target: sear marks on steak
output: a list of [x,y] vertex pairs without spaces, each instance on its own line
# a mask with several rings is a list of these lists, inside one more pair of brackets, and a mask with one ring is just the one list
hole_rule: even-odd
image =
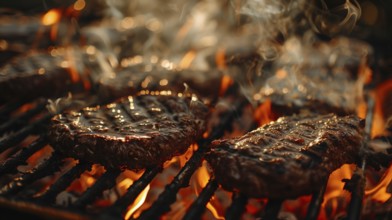
[[143,90],[160,91],[167,90],[177,92],[185,92],[184,82],[188,85],[190,90],[198,95],[198,96],[208,98],[215,98],[219,95],[221,80],[224,74],[218,70],[205,71],[183,70],[176,71],[160,70],[144,71],[142,67],[138,66],[132,66],[124,69],[117,73],[115,77],[111,78],[103,78],[100,82],[100,95],[105,99],[113,99],[130,95],[134,95]]
[[53,147],[68,156],[93,162],[112,167],[124,167],[137,170],[162,164],[173,157],[184,153],[190,145],[201,137],[205,129],[205,119],[209,109],[201,102],[189,97],[180,97],[172,95],[140,95],[135,97],[130,96],[108,105],[86,108],[78,112],[73,111],[55,116],[52,120],[50,137]]
[[362,98],[362,90],[366,74],[367,63],[371,49],[364,43],[355,41],[351,42],[349,39],[343,38],[327,43],[310,44],[295,38],[287,41],[283,47],[281,56],[273,64],[271,69],[264,71],[262,76],[256,84],[257,90],[249,95],[257,102],[264,102],[270,99],[272,106],[272,111],[281,116],[296,113],[303,111],[313,112],[317,112],[322,114],[333,113],[340,115],[346,115],[354,113],[358,104]]
[[69,62],[66,62],[64,54],[53,55],[49,52],[34,52],[16,58],[2,68],[0,70],[0,99],[6,100],[17,99],[25,99],[36,98],[41,96],[46,97],[52,97],[65,94],[72,89],[75,91],[78,90],[82,90],[82,85],[73,81],[78,81],[73,78],[69,68]]
[[297,115],[289,117],[282,117],[277,120],[252,131],[237,139],[217,140],[212,143],[206,155],[206,159],[209,163],[217,180],[226,190],[239,191],[251,197],[264,197],[276,199],[293,198],[314,192],[324,183],[332,171],[347,163],[356,163],[360,157],[359,153],[363,144],[364,134],[364,121],[353,115],[342,117],[331,114],[326,115]]

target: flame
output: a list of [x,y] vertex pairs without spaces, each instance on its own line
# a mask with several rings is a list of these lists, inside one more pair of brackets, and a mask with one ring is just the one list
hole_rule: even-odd
[[370,196],[373,200],[378,201],[383,203],[390,199],[391,197],[391,193],[387,192],[387,189],[389,185],[392,180],[392,166],[390,166],[386,171],[382,179],[378,185],[372,189],[370,190],[365,191],[365,195]]
[[77,11],[80,11],[84,9],[86,5],[86,4],[85,0],[77,0],[73,5],[73,9]]
[[[385,124],[387,120],[390,113],[385,112],[385,105],[390,104],[390,98],[392,95],[392,80],[388,80],[383,83],[379,85],[376,89],[374,97],[376,102],[375,105],[374,115],[372,128],[372,132],[371,136],[373,137],[381,135],[385,132]],[[375,201],[384,202],[391,198],[391,194],[386,190],[392,181],[392,166],[390,166],[385,172],[381,180],[376,186],[369,190],[365,191],[365,194]]]
[[387,119],[386,117],[387,113],[384,108],[386,104],[390,104],[390,99],[392,96],[392,80],[388,80],[376,87],[375,96],[374,96],[376,100],[375,107],[375,112],[373,120],[372,133],[372,137],[383,134],[385,129],[385,124]]
[[41,22],[44,26],[51,26],[50,33],[50,38],[51,40],[55,40],[57,37],[57,36],[59,25],[58,25],[61,19],[62,15],[61,11],[58,9],[52,9],[43,15]]
[[76,66],[76,62],[74,58],[73,49],[71,47],[67,47],[69,48],[66,48],[66,53],[65,55],[69,65],[69,74],[73,83],[75,83],[79,81],[80,80],[80,76],[77,70]]
[[344,164],[338,169],[333,172],[330,176],[327,185],[326,189],[326,193],[324,195],[324,200],[322,206],[324,208],[326,208],[327,203],[331,201],[332,214],[334,217],[339,207],[338,206],[338,202],[337,198],[341,198],[342,196],[347,202],[349,197],[349,192],[343,190],[344,186],[344,182],[341,181],[344,179],[350,179],[353,173],[354,168],[355,166],[354,165]]
[[136,213],[135,212],[136,210],[142,206],[146,199],[149,191],[150,189],[150,184],[146,186],[146,187],[140,194],[136,199],[134,203],[129,207],[129,209],[125,215],[125,219],[129,219],[132,215],[134,212],[135,214],[134,217],[135,218],[137,218],[140,214],[141,213]]
[[227,90],[233,83],[234,82],[232,78],[231,77],[227,75],[223,75],[222,80],[221,78],[221,82],[219,94],[221,96],[223,96]]
[[43,159],[48,158],[50,154],[54,151],[50,146],[46,146],[40,150],[36,152],[31,156],[27,159],[27,163],[32,167],[34,167],[40,163]]
[[[126,170],[118,177],[119,181],[116,186],[117,191],[121,196],[125,194],[129,187],[133,184],[135,180],[139,179],[144,172],[144,171],[139,172],[135,172],[130,170]],[[145,201],[151,185],[147,185],[145,189],[144,189],[130,206],[129,206],[125,215],[125,219],[129,219],[135,212],[136,210],[142,206]]]
[[105,168],[103,166],[96,164],[94,164],[91,169],[91,171],[87,171],[82,174],[81,174],[80,178],[76,180],[68,187],[67,191],[70,191],[82,193],[94,184],[99,176],[100,176],[105,172]]
[[257,108],[254,113],[254,117],[257,122],[258,122],[259,126],[266,124],[274,120],[276,120],[276,117],[272,111],[271,106],[272,104],[270,99],[267,99],[265,102],[258,107]]
[[179,64],[179,68],[184,69],[186,69],[190,67],[193,61],[196,56],[196,52],[192,50],[191,50],[187,52],[182,59]]
[[[195,175],[196,177],[196,183],[194,186],[194,188],[196,195],[199,195],[199,191],[200,189],[205,187],[207,184],[210,178],[210,176],[208,172],[206,162],[204,161],[201,167],[197,170]],[[224,220],[225,218],[223,214],[218,211],[219,210],[223,210],[220,208],[218,209],[221,205],[219,201],[217,201],[213,196],[210,201],[207,203],[206,207],[211,213],[214,217],[215,219]]]
[[59,9],[52,9],[43,15],[43,16],[41,20],[42,24],[46,26],[50,26],[55,24],[59,22],[61,18],[61,13]]
[[225,50],[223,49],[218,49],[218,50],[215,55],[215,61],[218,68],[218,69],[222,70],[227,69],[225,54]]

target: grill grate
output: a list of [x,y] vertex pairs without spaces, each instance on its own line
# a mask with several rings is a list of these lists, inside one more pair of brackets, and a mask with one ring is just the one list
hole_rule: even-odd
[[[110,206],[97,214],[88,214],[86,207],[90,205],[108,189],[114,188],[116,179],[121,173],[121,169],[109,169],[89,188],[69,206],[63,207],[52,205],[58,195],[69,187],[74,180],[80,177],[82,173],[91,169],[92,165],[83,161],[78,163],[58,178],[44,193],[37,197],[23,196],[22,192],[34,182],[44,177],[52,175],[60,170],[64,163],[64,158],[53,151],[51,156],[29,172],[20,175],[0,188],[0,204],[4,206],[22,207],[51,216],[52,209],[59,210],[56,215],[68,218],[83,218],[118,219],[123,218],[128,206],[133,203],[146,186],[162,171],[163,167],[155,167],[146,170],[142,176],[131,185],[123,196],[119,198]],[[0,141],[0,153],[19,145],[29,135],[39,134],[39,137],[16,153],[9,156],[5,162],[0,166],[0,177],[18,172],[17,167],[26,163],[28,158],[48,144],[45,134],[45,126],[53,114],[45,112],[43,103],[39,101],[35,107],[16,118],[12,118],[0,127],[0,131],[5,134],[9,129],[17,131]],[[195,152],[155,201],[148,209],[141,213],[139,219],[157,219],[170,210],[170,205],[174,203],[180,189],[187,187],[192,176],[201,164],[205,147],[212,141],[222,136],[227,128],[229,128],[236,116],[240,114],[247,102],[240,102],[230,111],[223,115],[218,125],[211,131],[209,136],[199,143],[200,148]],[[350,180],[346,184],[352,193],[352,198],[347,213],[348,219],[359,219],[364,191],[365,180],[363,174],[366,165],[365,160]],[[184,219],[200,219],[206,208],[206,205],[215,193],[218,187],[217,181],[211,179],[185,213]],[[248,201],[246,196],[233,193],[232,202],[226,213],[226,219],[239,219],[244,212]],[[313,194],[306,216],[307,220],[317,219],[323,199],[326,183],[321,189]],[[263,213],[262,219],[277,219],[283,200],[269,200]],[[16,102],[4,105],[0,109],[1,114],[8,116],[24,104]],[[369,98],[366,132],[370,131],[370,123],[373,116],[373,108],[374,104]],[[35,121],[23,125],[19,122],[33,118],[40,115]]]

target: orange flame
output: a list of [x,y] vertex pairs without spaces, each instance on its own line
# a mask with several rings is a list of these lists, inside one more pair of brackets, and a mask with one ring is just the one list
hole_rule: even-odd
[[221,78],[221,82],[219,94],[221,96],[223,96],[227,90],[233,83],[234,82],[232,78],[231,77],[227,75],[223,75],[222,80]]
[[386,116],[389,113],[385,112],[385,105],[387,105],[391,103],[392,91],[392,80],[388,80],[377,87],[375,96],[374,96],[376,100],[375,107],[375,112],[373,121],[372,132],[372,137],[379,135],[384,133],[385,128],[385,124],[387,119]]
[[195,51],[191,50],[187,52],[182,59],[179,64],[179,68],[184,69],[186,69],[190,67],[193,61],[196,56],[196,55]]
[[215,61],[218,68],[218,69],[222,70],[227,69],[225,54],[225,49],[221,49],[223,48],[219,49],[218,50],[215,55]]
[[62,15],[61,11],[58,9],[52,9],[43,15],[41,21],[44,26],[51,26],[50,33],[50,38],[51,40],[55,40],[57,38],[58,28],[59,27],[58,25],[61,19],[61,15]]
[[83,192],[93,185],[96,181],[98,177],[102,175],[105,171],[104,167],[100,165],[96,164],[94,164],[91,169],[91,171],[87,171],[82,174],[81,174],[80,178],[76,180],[69,186],[67,190],[70,191],[79,192],[79,193]]
[[370,196],[373,200],[378,201],[383,203],[390,199],[391,197],[391,193],[387,192],[387,189],[389,185],[392,180],[392,166],[390,166],[386,171],[382,179],[378,185],[372,189],[370,190],[365,191],[365,195]]
[[52,9],[43,15],[43,16],[41,21],[43,25],[48,26],[53,25],[59,22],[61,18],[61,13],[59,9]]
[[[194,189],[196,194],[199,195],[199,191],[200,189],[205,187],[207,184],[210,178],[210,176],[207,170],[206,164],[205,160],[202,165],[196,172],[196,184],[194,185]],[[218,201],[213,197],[212,196],[211,201],[207,203],[206,207],[211,213],[214,217],[215,219],[224,220],[225,218],[223,214],[220,210],[222,210],[220,202]]]
[[277,119],[273,112],[272,111],[272,104],[270,99],[267,99],[265,102],[258,107],[257,108],[254,113],[254,117],[257,122],[258,122],[259,126],[266,124],[272,121]]
[[333,172],[330,176],[327,185],[326,189],[326,193],[324,195],[324,200],[322,206],[324,208],[325,208],[327,203],[331,201],[332,210],[333,216],[335,215],[338,208],[338,202],[336,199],[340,197],[344,197],[347,202],[349,197],[349,192],[343,190],[344,184],[343,179],[350,179],[353,173],[354,167],[353,165],[345,164]]
[[[120,195],[121,195],[125,194],[128,189],[134,182],[136,180],[145,172],[136,172],[128,170],[126,170],[121,174],[119,178],[123,178],[116,186]],[[125,215],[125,219],[129,219],[143,204],[145,201],[151,185],[147,185],[146,187],[139,195],[131,205],[129,205],[127,211]]]

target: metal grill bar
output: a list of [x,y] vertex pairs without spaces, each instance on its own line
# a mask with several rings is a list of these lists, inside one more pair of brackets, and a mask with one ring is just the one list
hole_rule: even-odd
[[[349,220],[355,220],[359,219],[361,214],[362,208],[362,202],[363,200],[366,181],[365,174],[364,176],[366,165],[366,158],[364,157],[359,165],[359,167],[353,175],[351,179],[354,183],[354,187],[349,187],[351,192],[351,199],[348,207],[347,218]],[[375,101],[372,97],[368,96],[367,99],[367,110],[366,119],[365,134],[366,134],[364,146],[370,139],[372,123],[373,123],[374,113]]]
[[261,219],[270,220],[276,220],[280,211],[283,200],[279,200],[269,199],[266,206],[264,216],[265,217]]
[[92,165],[90,163],[86,163],[80,162],[75,166],[71,168],[68,172],[63,175],[53,184],[51,186],[42,196],[38,198],[38,202],[45,203],[51,203],[55,201],[56,197],[59,193],[63,191],[76,179],[86,170],[90,170]]
[[42,136],[27,147],[22,149],[21,151],[11,157],[7,160],[1,165],[0,166],[0,175],[4,174],[5,173],[10,173],[15,171],[16,167],[22,164],[24,164],[27,159],[36,152],[44,147],[47,143],[46,137]]
[[52,116],[53,115],[47,114],[38,120],[30,124],[7,138],[1,141],[0,142],[0,153],[1,153],[15,145],[20,142],[29,135],[32,134],[38,130],[36,129],[40,130],[39,128],[48,122]]
[[307,214],[305,220],[316,220],[319,214],[320,209],[323,201],[324,195],[328,181],[328,179],[322,187],[321,187],[319,191],[315,192],[312,196],[312,197],[311,201],[307,210]]
[[230,206],[227,210],[225,216],[226,220],[235,220],[240,219],[245,210],[245,207],[248,201],[248,197],[242,194],[233,193],[232,202]]
[[222,117],[219,124],[215,127],[213,129],[210,135],[207,139],[202,140],[199,144],[200,148],[196,151],[170,184],[166,186],[164,192],[159,195],[158,199],[154,202],[150,208],[142,213],[139,218],[143,220],[156,219],[163,214],[170,210],[170,205],[176,201],[176,195],[181,188],[188,186],[190,178],[196,170],[200,165],[204,154],[204,150],[211,141],[219,138],[224,134],[225,130],[229,128],[233,120],[237,115],[241,114],[243,107],[248,103],[245,98],[240,100],[244,100],[236,104],[234,108],[233,108],[224,115]]
[[59,157],[57,154],[53,154],[50,158],[46,160],[37,167],[28,173],[25,174],[20,177],[15,179],[0,189],[0,195],[4,195],[3,196],[15,194],[22,190],[26,185],[33,183],[33,182],[46,176],[52,175],[54,172],[58,171],[60,167],[63,162]]
[[[347,215],[347,220],[358,220],[360,217],[362,209],[362,204],[364,193],[365,186],[366,182],[364,174],[364,171],[365,163],[362,163],[362,168],[356,170],[356,171],[353,175],[350,181],[351,186],[349,190],[351,191],[351,200],[349,204]],[[347,190],[346,186],[345,187]]]
[[128,206],[134,202],[138,196],[147,186],[158,173],[162,171],[162,167],[155,167],[157,168],[147,169],[141,177],[130,186],[125,195],[120,198],[107,210],[105,212],[102,216],[102,219],[111,219],[122,216],[125,212]]
[[184,187],[188,186],[190,178],[199,166],[200,166],[203,155],[203,151],[201,147],[200,149],[196,151],[170,184],[166,186],[164,192],[160,194],[158,198],[152,205],[149,209],[145,211],[141,214],[139,219],[145,219],[147,220],[152,219],[156,219],[163,214],[170,210],[170,205],[176,201],[176,196],[179,190]]
[[38,104],[35,108],[31,109],[18,117],[8,121],[7,122],[0,125],[0,134],[4,134],[6,132],[13,131],[27,124],[29,119],[41,112],[45,109],[46,105],[41,103],[42,104]]
[[186,220],[200,219],[203,214],[207,204],[217,189],[218,188],[218,184],[214,179],[210,179],[209,181],[196,200],[195,200],[187,211],[187,212],[183,219]]
[[111,188],[116,184],[116,177],[121,173],[121,169],[108,169],[94,184],[94,185],[87,189],[85,193],[74,203],[71,206],[78,209],[83,209],[86,205],[91,203],[92,202],[100,195],[101,195],[104,190]]
[[24,102],[19,101],[17,102],[11,102],[6,104],[2,106],[1,105],[0,111],[0,115],[7,115],[14,111],[20,107],[24,104],[26,103]]

